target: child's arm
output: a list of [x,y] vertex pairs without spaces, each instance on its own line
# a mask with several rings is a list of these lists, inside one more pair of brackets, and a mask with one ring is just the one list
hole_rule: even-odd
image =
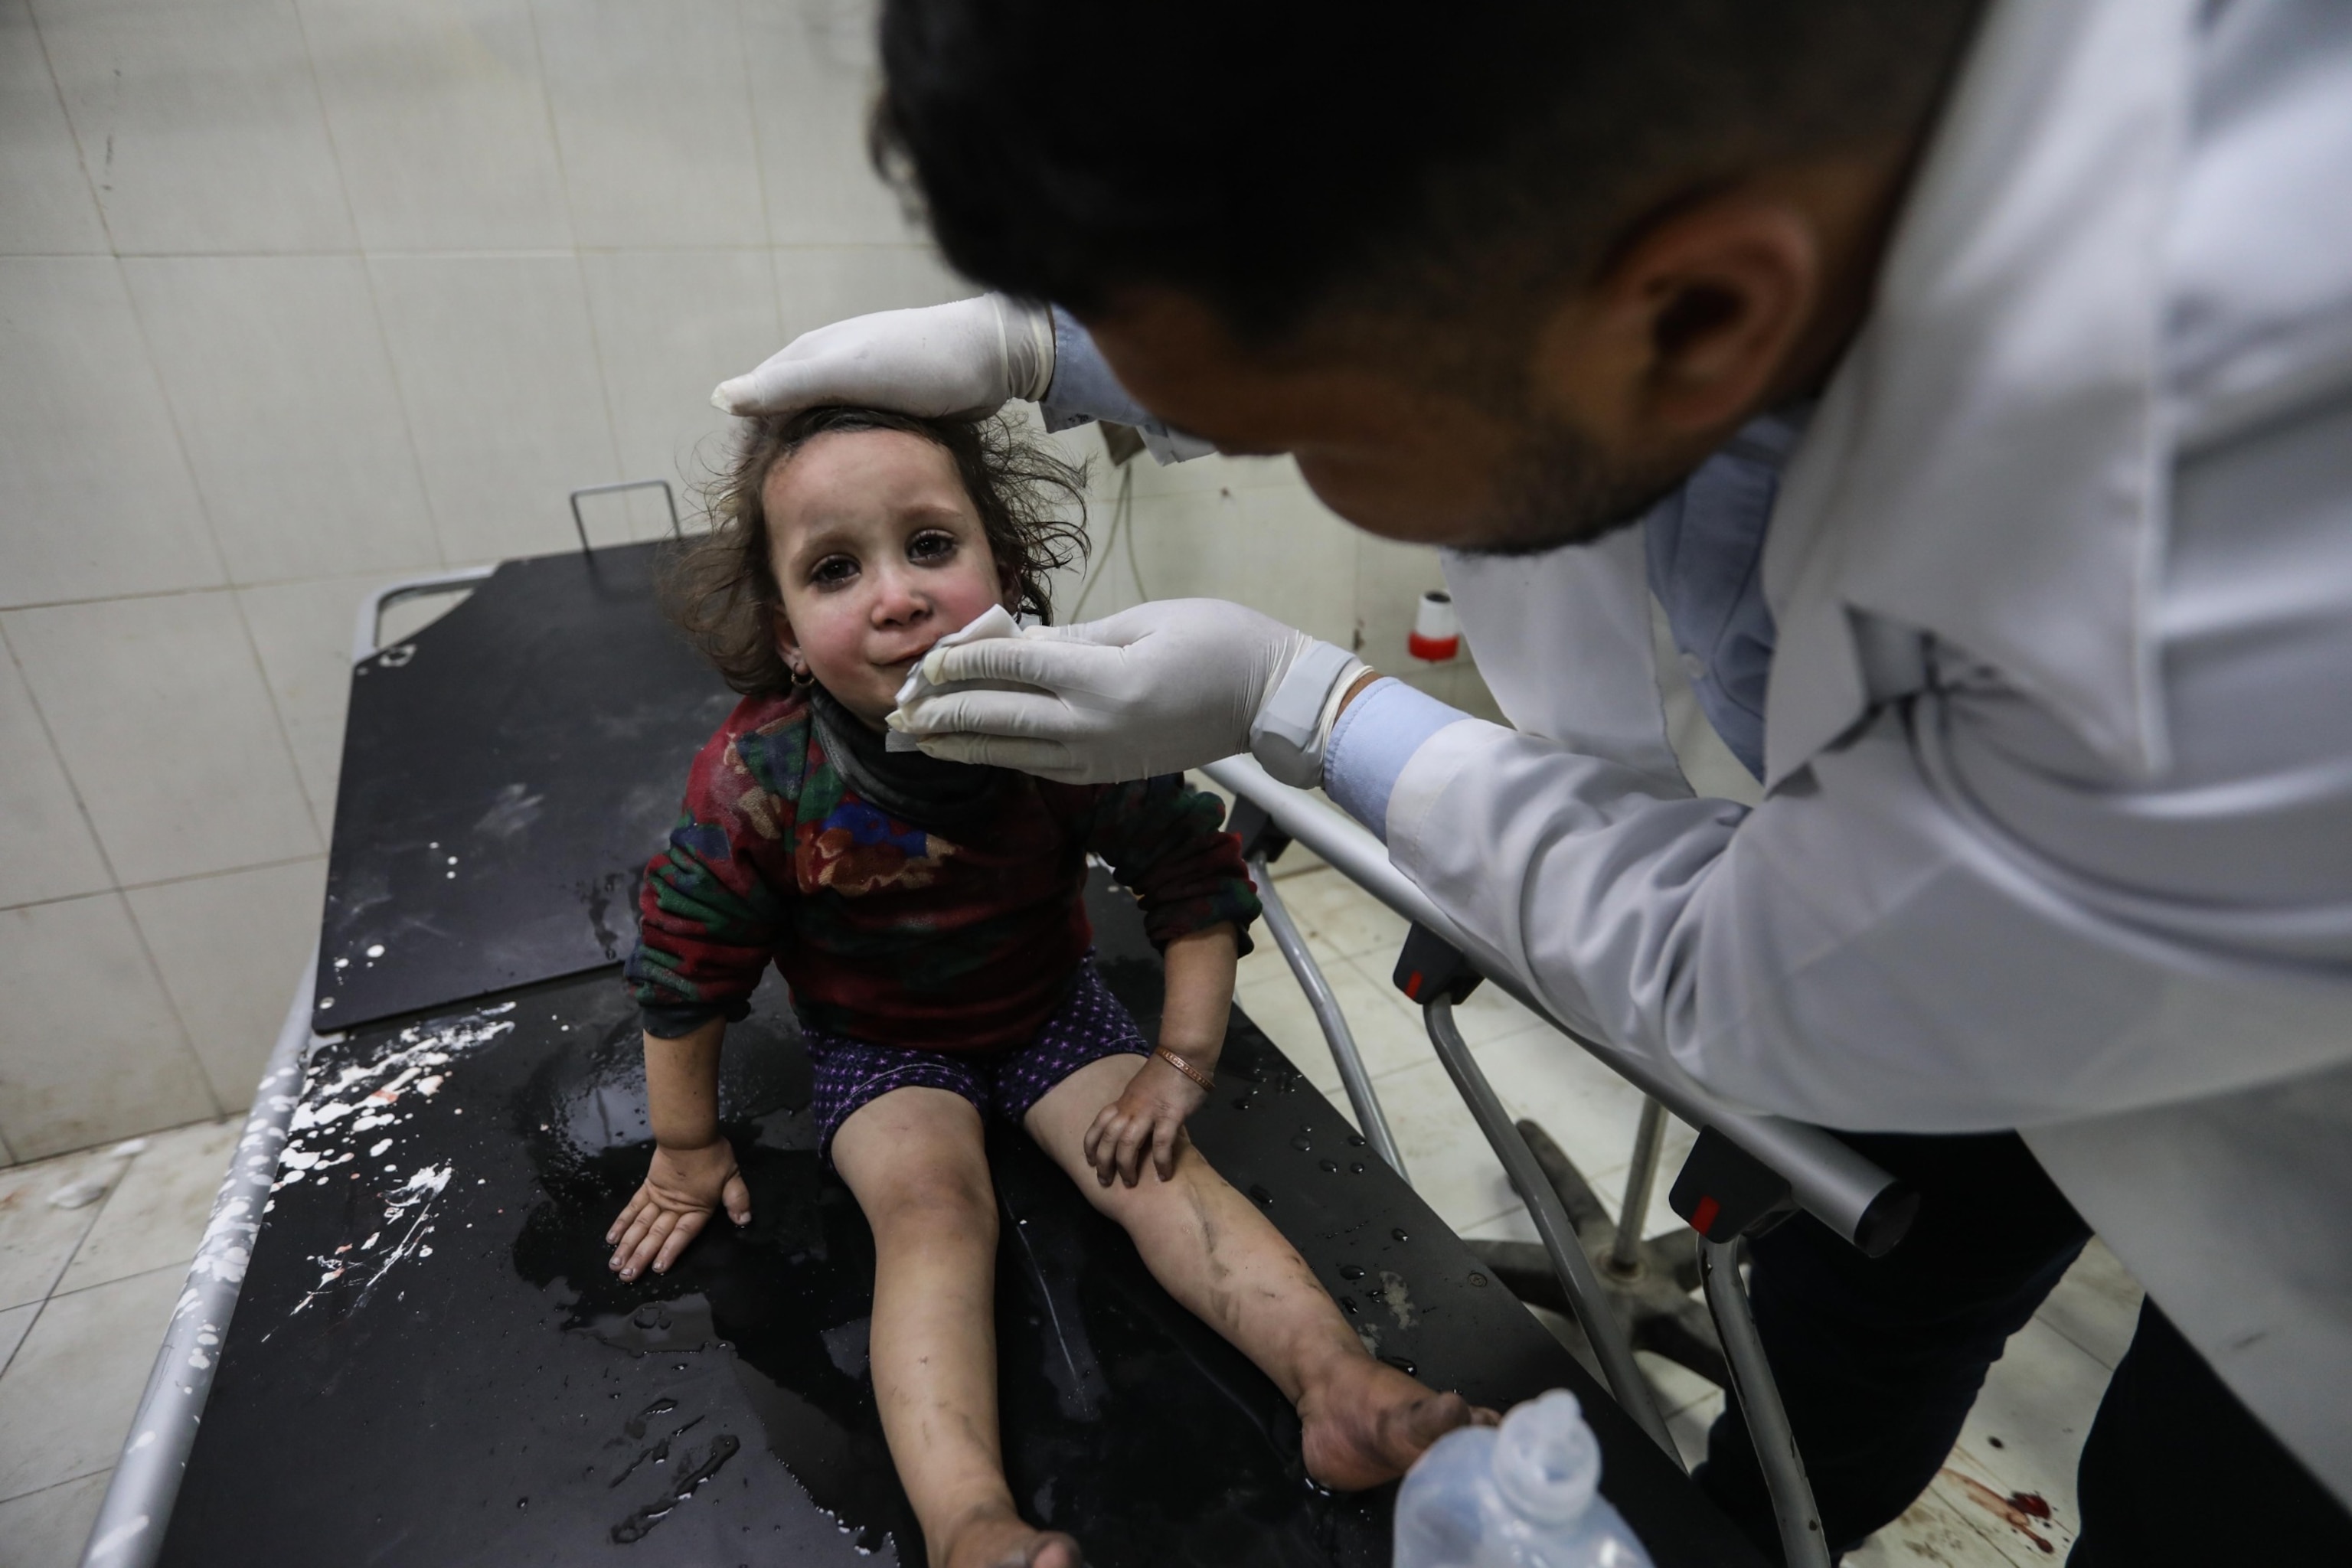
[[[1186,1072],[1156,1055],[1145,1061],[1120,1098],[1103,1110],[1086,1135],[1083,1151],[1105,1187],[1118,1176],[1131,1187],[1139,1183],[1147,1153],[1161,1181],[1171,1179],[1187,1118],[1206,1100],[1208,1089]],[[1234,926],[1223,922],[1170,940],[1164,951],[1165,994],[1158,1047],[1176,1055],[1202,1079],[1213,1079],[1224,1038],[1236,973],[1238,945]]]
[[703,1229],[713,1209],[722,1205],[738,1226],[750,1223],[749,1194],[718,1121],[717,1078],[725,1019],[714,1017],[688,1035],[674,1038],[645,1035],[649,1116],[656,1144],[647,1176],[605,1237],[616,1247],[609,1264],[625,1280],[634,1280],[649,1263],[656,1273],[665,1273],[686,1246]]
[[[1141,900],[1147,934],[1163,951],[1166,984],[1160,1042],[1202,1079],[1211,1078],[1221,1052],[1240,953],[1246,952],[1245,925],[1261,911],[1235,837],[1222,831],[1223,805],[1171,775],[1094,790],[1087,805],[1087,843]],[[1205,1100],[1208,1089],[1186,1072],[1155,1055],[1139,1069],[1124,1094],[1096,1119],[1082,1149],[1105,1186],[1118,1174],[1132,1187],[1139,1179],[1146,1152],[1162,1180],[1172,1178],[1187,1117]]]
[[[643,1009],[649,1120],[657,1143],[646,1178],[606,1234],[615,1249],[609,1265],[625,1279],[635,1279],[647,1266],[665,1273],[720,1204],[740,1226],[751,1220],[748,1193],[718,1124],[717,1079],[720,1044],[728,1017],[740,1017],[783,936],[787,915],[785,901],[762,867],[762,844],[777,839],[775,816],[788,806],[758,784],[741,750],[761,735],[759,700],[749,699],[698,754],[688,778],[681,816],[643,878],[639,894],[639,942],[625,969],[634,998]],[[782,842],[792,843],[788,816]]]

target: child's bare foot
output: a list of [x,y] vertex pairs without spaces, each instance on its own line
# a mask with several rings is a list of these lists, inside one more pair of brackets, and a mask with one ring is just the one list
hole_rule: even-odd
[[968,1514],[933,1561],[941,1568],[1084,1568],[1076,1542],[1066,1534],[1037,1531],[1009,1510]]
[[1500,1419],[1494,1411],[1470,1405],[1458,1393],[1437,1394],[1407,1374],[1366,1354],[1338,1357],[1324,1375],[1307,1386],[1298,1401],[1306,1468],[1320,1485],[1339,1490],[1361,1490],[1401,1477],[1427,1447],[1448,1432],[1467,1425],[1494,1425]]

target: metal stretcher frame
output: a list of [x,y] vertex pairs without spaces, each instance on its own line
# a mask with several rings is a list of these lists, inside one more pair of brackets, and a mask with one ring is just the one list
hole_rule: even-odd
[[1253,856],[1248,865],[1259,894],[1265,921],[1309,1002],[1331,1051],[1360,1128],[1379,1157],[1410,1184],[1410,1177],[1341,1008],[1283,901],[1264,856]]
[[84,1568],[146,1568],[158,1555],[210,1391],[216,1365],[300,1089],[304,1059],[313,1037],[310,1029],[316,954],[305,965],[220,1189],[81,1558]]
[[[217,1355],[238,1300],[247,1264],[299,1096],[304,1061],[317,1038],[310,1028],[317,966],[315,947],[305,964],[164,1337],[81,1558],[83,1568],[148,1568],[159,1553],[216,1369]],[[483,566],[417,575],[385,584],[366,596],[358,608],[351,658],[355,665],[379,653],[382,618],[390,606],[409,599],[467,589],[490,576],[496,567]]]
[[[1478,965],[1487,980],[1687,1123],[1698,1128],[1713,1127],[1790,1182],[1796,1203],[1832,1230],[1871,1256],[1879,1256],[1898,1238],[1912,1209],[1900,1184],[1859,1152],[1816,1127],[1782,1118],[1736,1110],[1664,1073],[1644,1057],[1595,1040],[1560,1019],[1512,976]],[[1309,794],[1278,783],[1251,758],[1236,756],[1208,764],[1202,771],[1221,786],[1257,804],[1286,837],[1306,847],[1394,911],[1433,932],[1475,959],[1475,948],[1423,891],[1391,864],[1385,847],[1367,829]]]
[[[1457,952],[1533,1012],[1647,1092],[1622,1227],[1637,1226],[1654,1173],[1664,1104],[1699,1128],[1714,1127],[1788,1180],[1796,1201],[1874,1256],[1898,1239],[1913,1211],[1895,1181],[1843,1143],[1802,1124],[1732,1111],[1665,1079],[1633,1054],[1601,1046],[1568,1026],[1508,977],[1485,973],[1450,921],[1388,860],[1384,847],[1365,829],[1306,793],[1277,783],[1251,759],[1236,756],[1203,769],[1212,780],[1257,806],[1282,831]],[[1441,985],[1423,1004],[1431,1046],[1512,1179],[1617,1403],[1667,1455],[1680,1462],[1650,1389],[1559,1195],[1459,1034],[1452,1015],[1453,996]],[[1738,1276],[1738,1240],[1701,1238],[1701,1276],[1732,1377],[1731,1394],[1749,1429],[1778,1521],[1784,1559],[1793,1568],[1828,1568],[1829,1557],[1812,1491]],[[1402,1176],[1383,1113],[1335,998],[1283,906],[1264,856],[1250,860],[1271,930],[1318,1016],[1361,1127]]]

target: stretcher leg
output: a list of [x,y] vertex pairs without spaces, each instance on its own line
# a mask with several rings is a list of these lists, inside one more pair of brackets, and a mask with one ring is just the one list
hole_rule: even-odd
[[1831,1568],[1827,1543],[1803,1463],[1761,1344],[1738,1274],[1738,1241],[1701,1240],[1699,1255],[1702,1281],[1732,1375],[1731,1390],[1747,1425],[1774,1505],[1785,1561],[1790,1568]]
[[1427,1030],[1438,1056],[1527,1206],[1545,1250],[1617,1402],[1665,1454],[1680,1461],[1650,1388],[1635,1361],[1624,1330],[1608,1306],[1606,1295],[1559,1197],[1464,1041],[1452,1016],[1453,997],[1440,986],[1423,1005]]
[[1410,1184],[1410,1178],[1341,1008],[1276,889],[1265,856],[1256,856],[1248,864],[1256,885],[1266,924],[1318,1018],[1361,1132],[1380,1158]]

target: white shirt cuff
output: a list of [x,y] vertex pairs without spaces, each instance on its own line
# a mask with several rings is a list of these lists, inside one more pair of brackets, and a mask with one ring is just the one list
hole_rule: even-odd
[[1429,737],[1468,717],[1393,678],[1382,678],[1365,689],[1339,715],[1325,752],[1323,775],[1326,791],[1342,808],[1385,839],[1390,797],[1406,764]]

